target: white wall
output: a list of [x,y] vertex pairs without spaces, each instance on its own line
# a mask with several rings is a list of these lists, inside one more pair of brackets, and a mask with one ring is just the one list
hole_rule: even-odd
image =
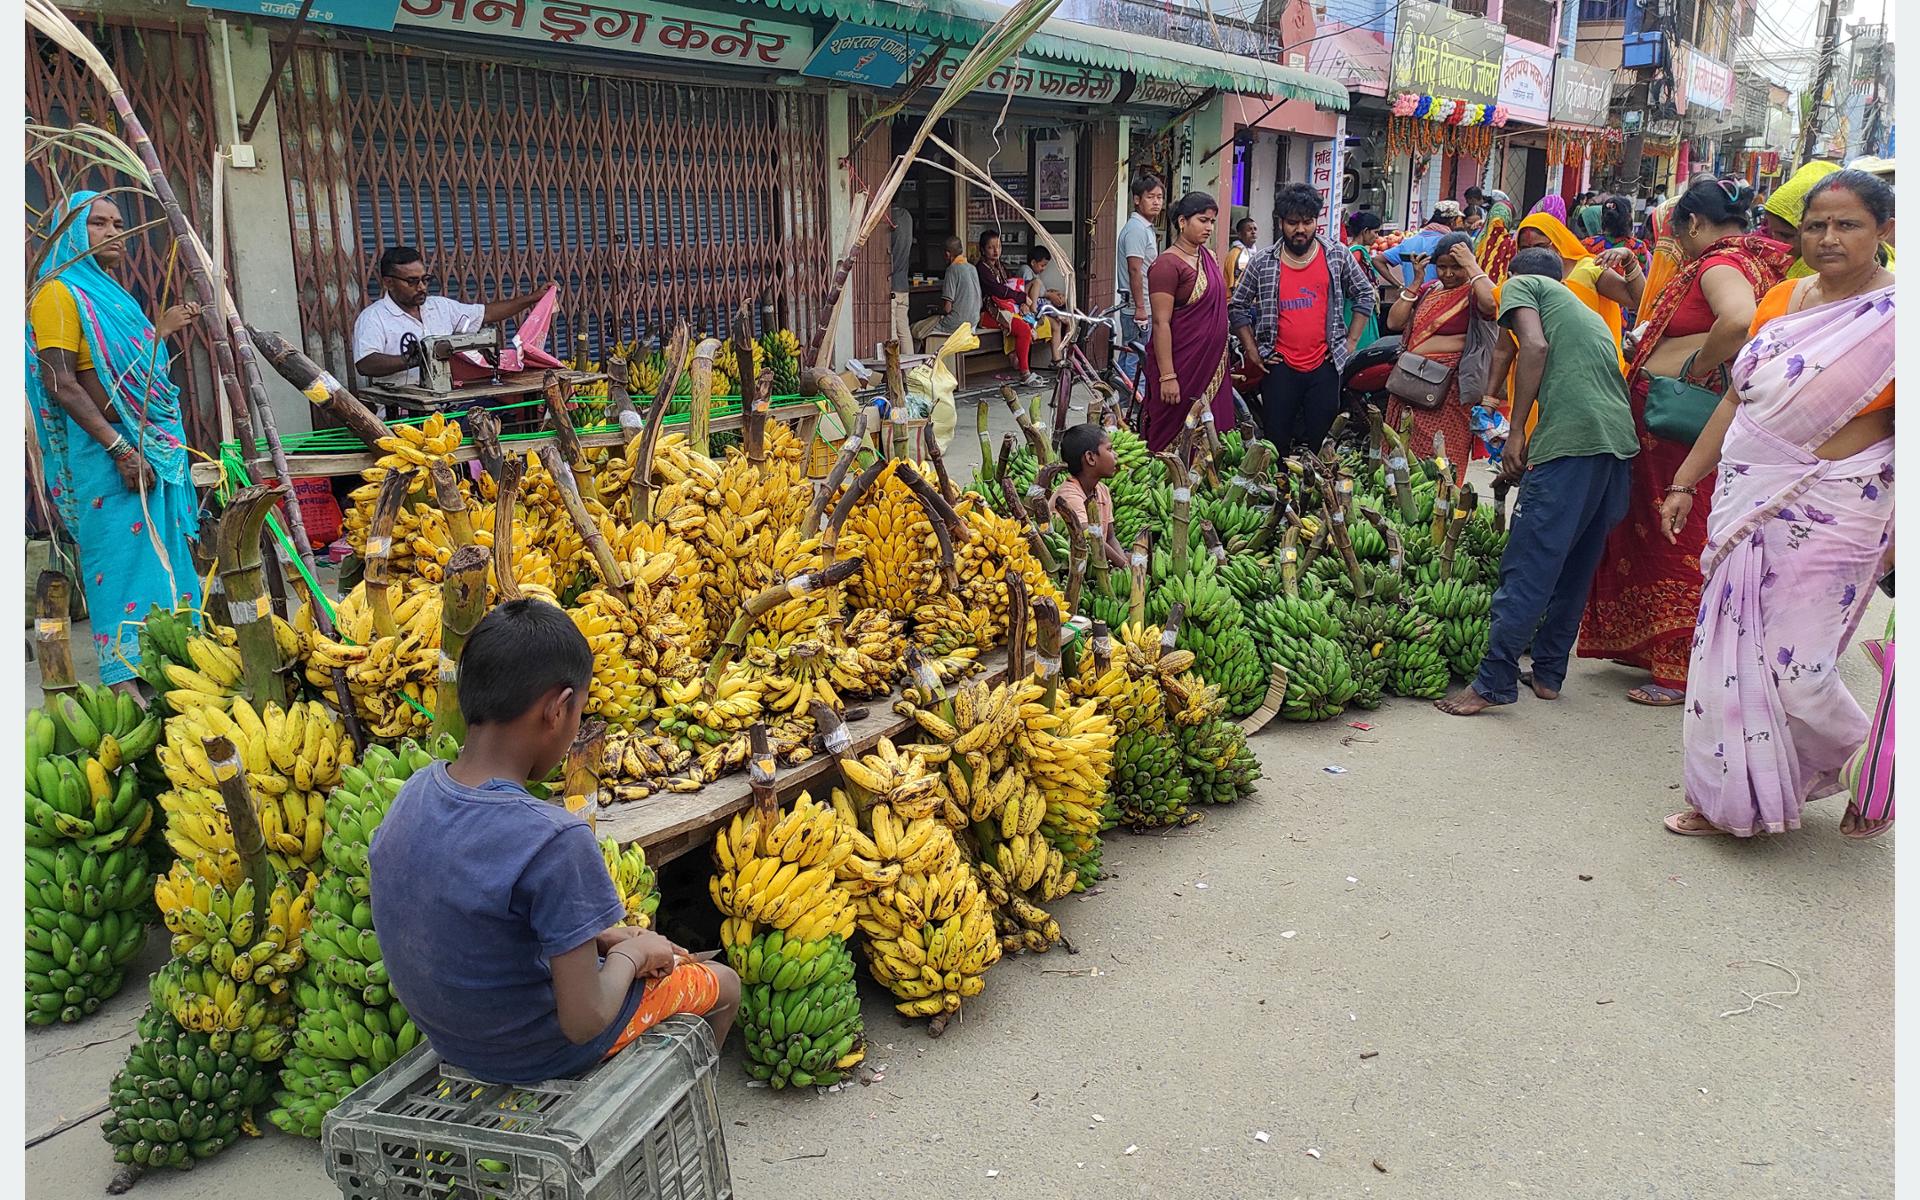
[[1248,214],[1259,226],[1258,244],[1264,247],[1277,239],[1273,211],[1274,197],[1278,187],[1279,161],[1279,135],[1268,131],[1256,131],[1250,152],[1248,166]]

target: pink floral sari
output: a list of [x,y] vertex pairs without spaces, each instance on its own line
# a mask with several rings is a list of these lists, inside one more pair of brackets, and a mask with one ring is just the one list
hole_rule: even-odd
[[1866,610],[1891,533],[1894,510],[1891,438],[1844,460],[1821,460],[1813,452],[1877,396],[1895,374],[1894,289],[1890,288],[1787,316],[1765,325],[1736,359],[1731,379],[1741,402],[1725,439],[1702,566],[1706,579],[1689,672],[1684,727],[1687,800],[1713,825],[1739,837],[1798,828],[1804,802],[1840,791],[1839,772],[1867,738],[1870,721],[1838,676],[1838,663]]

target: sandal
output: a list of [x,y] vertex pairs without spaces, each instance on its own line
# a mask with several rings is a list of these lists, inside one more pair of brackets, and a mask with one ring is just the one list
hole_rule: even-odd
[[1718,836],[1723,834],[1722,830],[1714,826],[1695,810],[1691,809],[1673,814],[1664,819],[1663,824],[1668,831],[1677,835],[1693,837]]
[[1853,801],[1848,802],[1841,824],[1842,835],[1855,840],[1869,840],[1881,836],[1892,828],[1893,820],[1891,816],[1875,821],[1869,821],[1864,818]]
[[1652,707],[1666,707],[1682,705],[1685,701],[1685,692],[1651,683],[1630,690],[1626,695],[1629,700],[1635,703]]

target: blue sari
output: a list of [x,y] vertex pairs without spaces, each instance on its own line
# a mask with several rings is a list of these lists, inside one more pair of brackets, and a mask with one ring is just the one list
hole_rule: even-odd
[[[152,605],[200,607],[201,593],[188,541],[198,533],[198,505],[190,477],[177,388],[167,374],[169,357],[137,300],[92,257],[85,212],[69,223],[39,269],[40,286],[59,280],[73,297],[97,377],[111,403],[110,423],[140,452],[153,471],[156,484],[144,495],[126,488],[109,453],[65,412],[43,385],[33,328],[28,323],[26,388],[48,493],[69,535],[76,540],[102,683],[111,684],[131,679],[139,662],[138,627]],[[98,193],[81,191],[51,219],[55,225],[69,212],[90,206]]]

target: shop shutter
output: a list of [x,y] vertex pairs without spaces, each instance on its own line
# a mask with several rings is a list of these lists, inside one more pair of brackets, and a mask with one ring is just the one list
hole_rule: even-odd
[[[872,355],[875,345],[890,339],[891,267],[891,231],[884,223],[862,248],[849,281],[853,318],[853,354],[863,358]],[[893,163],[890,123],[884,122],[870,132],[854,154],[854,191],[871,195]],[[856,138],[881,102],[877,100],[852,107],[851,131]],[[915,229],[916,240],[930,235],[928,231]],[[839,252],[837,237],[829,253]],[[903,347],[903,353],[913,353],[914,347]]]
[[[211,208],[211,170],[214,151],[213,102],[205,33],[81,17],[77,19],[121,80],[190,221],[203,232],[208,228]],[[95,125],[125,136],[111,102],[79,60],[38,34],[29,33],[25,109],[30,121],[54,126]],[[192,299],[187,270],[171,254],[173,235],[163,225],[130,242],[119,277],[153,317],[162,305]],[[191,446],[208,451],[217,443],[219,426],[209,344],[197,325],[175,361],[173,377],[182,390],[183,423]],[[70,160],[56,164],[70,190],[79,185],[98,191],[128,185],[131,181]],[[123,192],[114,197],[129,228],[164,217],[157,201]],[[55,192],[42,161],[27,165],[26,201],[35,213],[44,211]]]
[[1124,167],[1119,154],[1119,124],[1110,120],[1083,127],[1078,157],[1083,167],[1081,189],[1090,189],[1080,207],[1089,214],[1086,236],[1076,238],[1077,244],[1088,247],[1088,258],[1081,264],[1084,282],[1077,300],[1081,311],[1098,312],[1112,305],[1117,294],[1115,275],[1116,239],[1122,201],[1130,181],[1123,176]]
[[549,347],[569,351],[579,331],[596,357],[613,341],[664,339],[676,319],[686,318],[697,333],[723,332],[742,299],[754,300],[757,322],[783,324],[805,335],[819,315],[830,258],[824,104],[820,97],[364,49],[301,46],[281,86],[282,129],[303,333],[308,352],[344,377],[354,317],[378,292],[374,265],[386,245],[416,245],[445,293],[470,302],[518,294],[558,279],[564,289]]

